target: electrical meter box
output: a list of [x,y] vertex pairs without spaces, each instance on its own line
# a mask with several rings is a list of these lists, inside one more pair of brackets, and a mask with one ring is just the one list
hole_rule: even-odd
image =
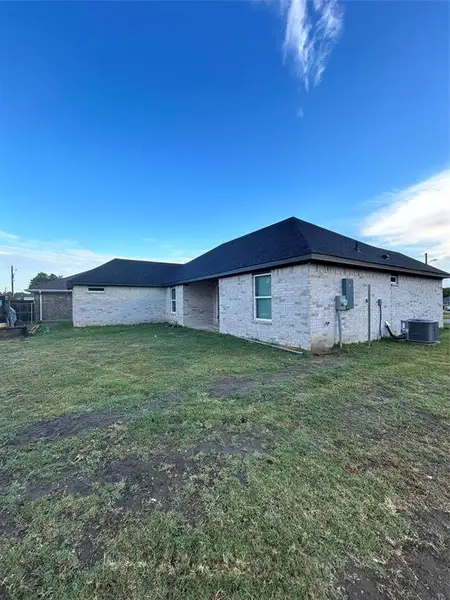
[[335,299],[335,305],[336,311],[343,311],[347,310],[347,299],[343,296],[336,296]]
[[353,278],[343,278],[342,281],[342,294],[347,300],[347,304],[346,309],[350,309],[354,308],[354,282]]

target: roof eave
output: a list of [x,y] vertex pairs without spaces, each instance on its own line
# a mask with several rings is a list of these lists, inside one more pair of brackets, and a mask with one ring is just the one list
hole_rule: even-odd
[[155,283],[151,284],[147,283],[146,284],[138,283],[105,283],[100,281],[92,282],[77,282],[79,281],[68,284],[71,291],[74,286],[84,286],[115,287],[140,287],[147,288],[160,287],[164,287],[167,285],[164,283]]
[[208,275],[196,278],[177,280],[173,280],[164,284],[164,287],[186,284],[236,275],[262,270],[270,268],[300,264],[308,262],[321,262],[359,267],[360,268],[390,272],[403,273],[430,278],[443,279],[450,276],[443,271],[437,272],[401,267],[390,264],[383,265],[367,261],[347,259],[325,254],[311,253],[303,255],[292,257],[291,258],[254,265],[231,270],[213,273]]
[[311,261],[311,254],[305,254],[307,255],[298,256],[282,260],[268,262],[250,266],[210,274],[201,277],[174,281],[165,284],[165,287],[176,285],[179,285],[214,279],[236,275],[280,266],[305,263]]
[[435,272],[428,270],[413,269],[404,267],[396,266],[392,264],[388,264],[384,265],[368,261],[348,259],[322,254],[315,253],[311,254],[311,261],[324,262],[338,264],[343,264],[353,266],[357,266],[362,268],[371,269],[409,274],[440,279],[443,279],[450,276],[447,272],[435,270],[437,271]]
[[44,293],[42,292],[48,293],[46,292],[55,293],[71,293],[72,289],[54,289],[39,288],[35,289],[32,289],[24,290],[31,293]]

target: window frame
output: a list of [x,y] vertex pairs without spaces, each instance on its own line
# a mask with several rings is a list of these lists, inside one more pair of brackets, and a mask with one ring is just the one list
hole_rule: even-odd
[[176,293],[176,287],[171,287],[170,290],[171,298],[170,296],[171,306],[171,314],[176,314],[176,306],[177,302]]
[[[262,273],[253,275],[253,302],[254,320],[258,322],[267,323],[272,323],[272,275],[271,271],[266,273]],[[256,296],[256,280],[261,277],[270,277],[270,296]],[[270,311],[271,317],[267,318],[257,317],[257,299],[270,299]]]
[[392,274],[390,276],[390,285],[394,287],[398,287],[399,283],[398,275]]
[[87,289],[88,293],[93,294],[104,294],[105,292],[105,287],[101,286],[88,286]]

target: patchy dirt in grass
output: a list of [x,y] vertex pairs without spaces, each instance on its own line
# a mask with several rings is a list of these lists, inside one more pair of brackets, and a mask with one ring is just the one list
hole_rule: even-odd
[[98,476],[98,480],[104,483],[118,483],[126,481],[126,485],[117,506],[127,510],[141,509],[144,504],[148,504],[156,508],[165,509],[171,506],[171,495],[188,482],[197,483],[197,477],[202,469],[209,469],[208,483],[213,484],[218,475],[217,467],[222,467],[226,456],[239,455],[257,455],[261,456],[267,453],[268,446],[265,441],[256,437],[242,434],[223,433],[220,441],[216,440],[202,442],[196,446],[179,454],[157,456],[148,461],[136,458],[129,458],[110,463]]
[[430,547],[420,546],[404,552],[403,556],[391,561],[387,566],[385,576],[370,570],[361,568],[352,568],[340,582],[339,586],[348,600],[390,600],[411,599],[430,600],[448,600],[450,596],[450,588],[449,575],[450,563],[447,552],[437,552]]
[[[58,481],[50,481],[40,478],[27,482],[21,492],[21,501],[36,501],[53,494],[75,494],[86,496],[93,494],[96,485],[119,483],[126,480],[127,484],[122,496],[122,508],[129,510],[140,509],[145,503],[154,503],[154,507],[162,507],[175,483],[180,480],[183,484],[190,472],[195,472],[196,458],[205,454],[205,464],[211,456],[214,464],[220,466],[222,459],[228,456],[238,455],[242,456],[251,455],[263,456],[267,454],[269,446],[266,440],[247,434],[220,432],[220,439],[204,441],[180,454],[158,455],[148,462],[135,458],[129,458],[111,463],[91,479],[74,474],[70,475],[66,473],[63,479]],[[13,480],[6,474],[0,472],[0,494],[6,492]]]
[[242,486],[247,486],[248,484],[248,480],[247,473],[244,471],[241,470],[236,473],[236,476],[238,480]]
[[51,482],[41,479],[32,480],[24,489],[23,496],[26,500],[31,501],[37,500],[48,495],[61,492],[65,494],[79,494],[83,496],[89,495],[93,493],[93,488],[91,483],[85,480],[76,477],[72,478],[66,478],[65,480],[57,482]]
[[133,412],[131,416],[134,418],[141,415],[142,413],[151,412],[155,410],[160,410],[164,411],[182,404],[184,399],[184,396],[182,392],[178,393],[170,392],[163,395],[153,401],[148,402],[144,404]]
[[25,425],[14,437],[10,443],[15,446],[22,446],[28,443],[37,441],[50,439],[54,441],[61,440],[81,434],[96,428],[107,427],[116,423],[123,418],[123,411],[111,410],[106,411],[94,412],[72,413],[46,420],[39,421]]
[[[429,534],[432,538],[436,538],[437,541],[443,545],[446,543],[450,543],[450,513],[440,510],[433,510],[431,513],[420,508],[417,512],[418,518],[424,529],[424,532]],[[450,556],[449,561],[450,563]],[[449,576],[450,578],[450,571]]]
[[7,473],[3,471],[0,471],[0,494],[1,494],[8,490],[8,488],[11,482],[11,476]]
[[[168,410],[182,404],[184,398],[183,393],[176,394],[171,392],[139,407],[126,410],[111,409],[100,411],[92,411],[80,413],[71,413],[50,419],[34,422],[23,426],[9,442],[11,446],[22,447],[29,443],[40,441],[59,441],[82,434],[94,429],[102,429],[117,424],[128,422],[150,412],[157,410]],[[267,385],[290,381],[303,374],[274,373],[255,378],[257,377],[221,380],[211,383],[208,390],[213,397],[224,398],[240,393],[251,391]]]
[[[183,515],[184,517],[189,523],[194,524],[200,523],[205,517],[207,510],[206,508],[200,492],[198,486],[190,493],[177,502],[176,507],[177,512]],[[210,487],[216,484],[212,483]]]
[[[108,540],[113,539],[117,532],[133,514],[154,511],[174,511],[183,516],[190,524],[196,524],[204,518],[206,512],[201,493],[202,488],[212,489],[221,478],[222,469],[227,462],[227,457],[266,456],[269,450],[268,441],[250,433],[219,431],[214,439],[207,439],[180,453],[171,453],[169,447],[167,454],[160,454],[145,460],[138,457],[131,457],[110,462],[88,479],[75,474],[71,477],[66,473],[63,480],[51,482],[38,478],[25,484],[21,496],[21,501],[35,501],[54,494],[70,494],[89,495],[94,493],[96,486],[121,484],[120,496],[111,507],[85,524],[76,552],[80,565],[87,568],[101,560],[108,548]],[[24,529],[4,510],[0,515],[0,535],[18,536]],[[245,467],[242,463],[236,476],[242,485],[247,485]],[[0,480],[5,491],[12,480],[4,473]]]
[[220,436],[220,441],[211,441],[203,442],[189,450],[185,451],[184,456],[186,457],[195,456],[199,454],[208,454],[239,455],[253,454],[256,455],[264,455],[267,453],[268,445],[266,440],[251,435],[239,434],[225,433]]
[[[102,560],[108,549],[108,540],[114,539],[120,528],[126,526],[127,519],[136,513],[146,514],[150,511],[165,511],[173,510],[181,514],[189,523],[194,524],[202,520],[205,514],[205,508],[199,491],[204,482],[199,478],[200,464],[185,458],[183,454],[169,457],[155,457],[150,463],[137,458],[130,458],[110,463],[100,477],[103,481],[110,483],[126,482],[121,495],[111,509],[92,519],[85,525],[81,540],[76,549],[76,555],[82,568],[88,568]],[[215,479],[212,473],[208,480],[208,487],[214,485]],[[188,483],[192,484],[192,489],[187,495],[183,492]],[[201,467],[205,467],[204,462]]]
[[348,432],[357,439],[365,439],[374,442],[379,442],[383,440],[388,432],[384,428],[384,421],[378,417],[380,408],[373,402],[371,406],[365,399],[362,401],[367,403],[365,404],[349,402],[342,410],[342,422]]
[[82,538],[76,549],[76,555],[81,566],[88,568],[101,561],[107,549],[107,541],[103,534],[106,532],[111,539],[117,533],[123,519],[123,515],[112,512],[107,512],[99,517],[93,518],[87,522],[83,530]]
[[111,463],[101,475],[101,480],[107,483],[118,483],[126,480],[126,486],[116,507],[130,511],[137,510],[147,504],[159,509],[164,509],[168,507],[170,496],[173,491],[186,483],[193,471],[193,465],[187,463],[186,459],[181,455],[167,457],[161,456],[153,458],[150,463],[140,459],[130,458]]
[[385,404],[393,401],[399,398],[399,391],[397,391],[398,385],[397,381],[387,381],[385,385],[378,383],[373,383],[367,386],[366,387],[364,393],[364,400],[367,401],[373,402],[376,404]]
[[423,427],[428,431],[436,429],[446,432],[450,432],[450,421],[447,419],[438,415],[429,413],[421,412],[416,412],[415,414]]
[[[202,487],[213,488],[220,478],[220,473],[227,455],[265,454],[267,445],[263,441],[255,437],[241,435],[223,434],[221,441],[211,441],[203,442],[191,449],[179,454],[155,456],[148,460],[132,457],[112,462],[96,475],[98,482],[113,484],[125,483],[120,497],[109,511],[89,521],[86,525],[80,542],[77,548],[77,556],[81,566],[88,567],[101,560],[107,549],[107,538],[111,539],[129,516],[136,512],[159,510],[166,511],[173,510],[181,514],[189,522],[194,524],[202,520],[206,510],[200,493]],[[247,482],[245,472],[241,470],[237,476],[244,486]],[[189,488],[185,494],[187,484]]]
[[24,533],[24,527],[19,524],[5,508],[0,511],[0,536],[18,536]]
[[211,382],[208,387],[208,391],[211,396],[217,398],[226,398],[234,395],[257,390],[267,386],[285,383],[289,383],[300,377],[305,377],[308,373],[305,371],[286,371],[269,373],[265,373],[260,375],[246,376],[242,376],[234,378],[221,379]]
[[390,560],[381,573],[358,566],[350,567],[338,582],[338,588],[348,600],[397,600],[404,599],[411,600],[415,599],[426,600],[450,600],[450,554],[448,550],[450,546],[450,514],[442,511],[421,511],[417,513],[421,523],[418,528],[420,540],[409,542],[403,547],[402,552]]
[[170,393],[142,405],[138,408],[122,409],[111,409],[99,411],[93,411],[78,413],[71,413],[50,419],[39,421],[25,425],[22,429],[17,432],[10,442],[11,445],[20,447],[29,443],[44,440],[59,441],[85,433],[93,429],[100,429],[132,420],[148,412],[156,410],[167,410],[182,403],[182,396]]
[[[13,446],[21,447],[29,443],[40,441],[59,441],[82,434],[94,429],[101,429],[120,423],[128,422],[148,412],[159,410],[167,410],[182,404],[186,396],[186,392],[169,392],[161,395],[137,408],[121,409],[112,409],[65,414],[54,418],[37,421],[24,425],[13,437],[8,443]],[[311,372],[310,365],[330,366],[343,366],[336,363],[339,357],[333,356],[314,357],[300,369],[263,373],[250,376],[240,376],[212,381],[207,384],[207,391],[213,398],[227,398],[237,394],[241,394],[285,383],[291,383],[297,379],[306,377]]]
[[[183,392],[168,392],[136,408],[122,409],[113,409],[65,414],[54,418],[33,422],[25,425],[17,432],[9,442],[11,446],[21,447],[37,441],[59,441],[82,434],[94,429],[102,429],[116,424],[125,423],[137,418],[149,412],[160,410],[164,411],[178,406],[182,404],[186,396]],[[218,380],[208,383],[207,390],[211,396],[217,398],[225,398],[238,394],[256,390],[268,386],[291,382],[298,378],[307,376],[307,371],[284,371],[258,375],[249,377],[241,377]]]
[[298,379],[307,377],[312,371],[311,367],[330,367],[338,369],[342,368],[345,364],[344,360],[337,352],[330,355],[313,356],[310,360],[305,361],[300,367],[286,369],[282,371],[269,372],[245,376],[238,376],[230,378],[220,379],[210,382],[208,387],[208,391],[212,397],[221,398],[226,398],[238,394],[242,394],[261,389],[267,386],[274,386],[285,383],[291,383]]
[[[125,486],[120,497],[111,509],[97,517],[90,520],[84,528],[82,538],[76,550],[80,565],[86,568],[101,560],[107,550],[107,540],[113,538],[130,515],[138,511],[159,510],[166,511],[175,507],[177,493],[181,492],[184,487],[198,473],[198,468],[193,461],[188,462],[183,455],[167,457],[156,457],[149,461],[144,461],[138,458],[129,458],[110,463],[98,477],[102,482],[114,484],[125,482]],[[202,511],[198,497],[195,505],[188,504],[190,510],[185,516],[197,520],[201,517]]]
[[105,543],[99,539],[98,531],[100,527],[100,524],[95,522],[85,527],[82,538],[76,549],[76,554],[79,562],[82,567],[87,568],[91,567],[101,560],[106,549]]

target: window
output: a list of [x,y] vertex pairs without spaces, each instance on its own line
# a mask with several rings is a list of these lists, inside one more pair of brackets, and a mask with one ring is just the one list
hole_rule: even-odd
[[105,292],[105,288],[103,287],[88,287],[88,292],[91,293],[103,293]]
[[177,288],[173,287],[171,289],[171,311],[172,313],[176,313],[176,289]]
[[254,314],[256,319],[270,321],[272,318],[271,301],[272,303],[271,288],[271,274],[265,274],[263,275],[258,275],[254,276],[254,299],[255,303]]
[[392,275],[391,274],[390,279],[391,286],[398,286],[398,276],[396,275]]

